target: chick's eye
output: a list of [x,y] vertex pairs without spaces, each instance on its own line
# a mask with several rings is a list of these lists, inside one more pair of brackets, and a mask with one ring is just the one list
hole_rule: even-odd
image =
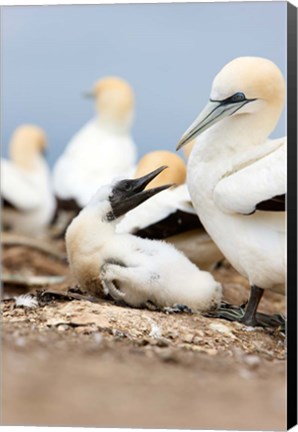
[[131,184],[128,182],[124,182],[123,184],[123,188],[125,191],[129,191],[131,188]]
[[238,102],[246,100],[246,98],[244,94],[244,93],[239,92],[235,94],[234,94],[231,99],[232,102]]

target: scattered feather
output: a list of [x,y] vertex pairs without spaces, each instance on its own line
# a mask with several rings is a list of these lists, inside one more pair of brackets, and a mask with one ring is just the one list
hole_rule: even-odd
[[29,294],[23,294],[25,295],[21,295],[15,298],[15,307],[34,308],[35,308],[38,306],[38,302],[36,298]]

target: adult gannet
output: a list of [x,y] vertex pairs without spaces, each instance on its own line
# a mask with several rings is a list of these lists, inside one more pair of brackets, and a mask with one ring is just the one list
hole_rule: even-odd
[[20,233],[30,235],[40,235],[52,218],[55,210],[55,201],[51,186],[49,170],[45,159],[43,153],[47,145],[45,134],[41,128],[33,125],[22,125],[16,129],[11,139],[9,150],[10,159],[1,159],[1,198],[4,207],[3,216],[3,226],[14,230]]
[[276,65],[267,59],[251,57],[240,57],[230,62],[218,73],[213,82],[209,103],[182,137],[177,150],[201,134],[191,153],[188,165],[187,183],[194,206],[206,230],[234,267],[249,280],[251,287],[251,295],[242,321],[249,325],[256,325],[255,313],[265,288],[284,294],[286,273],[285,230],[286,150],[286,138],[268,139],[276,124],[283,108],[285,95],[285,85],[283,77]]
[[79,208],[85,206],[100,185],[107,184],[116,176],[131,176],[135,167],[137,151],[135,144],[131,136],[130,130],[132,125],[134,110],[134,97],[133,90],[127,82],[117,77],[106,77],[95,83],[93,90],[89,95],[95,97],[97,116],[86,124],[71,140],[63,153],[56,162],[53,171],[53,180],[54,190],[60,205],[65,208],[69,207],[69,203],[73,203]]
[[183,160],[179,156],[174,153],[169,151],[160,150],[147,153],[139,162],[135,174],[136,178],[140,177],[163,165],[168,165],[167,171],[166,169],[150,183],[150,187],[156,187],[171,183],[175,185],[171,188],[163,191],[155,195],[141,205],[126,213],[116,227],[116,233],[131,233],[143,238],[156,239],[162,239],[176,246],[177,249],[182,251],[189,259],[201,268],[208,269],[215,263],[222,259],[222,254],[206,232],[201,223],[192,205],[188,190],[186,184],[186,166]]
[[103,290],[105,294],[109,294],[116,300],[122,300],[132,306],[143,306],[149,302],[158,307],[170,307],[176,304],[182,304],[196,310],[207,310],[219,304],[221,297],[222,289],[220,283],[216,282],[210,273],[201,271],[180,252],[171,245],[161,241],[145,239],[129,234],[117,234],[115,230],[118,219],[130,210],[154,195],[166,189],[172,185],[165,185],[145,190],[145,186],[166,168],[162,167],[138,179],[122,180],[100,188],[88,204],[71,223],[66,232],[66,245],[69,262],[72,273],[83,289],[89,293],[98,294]]

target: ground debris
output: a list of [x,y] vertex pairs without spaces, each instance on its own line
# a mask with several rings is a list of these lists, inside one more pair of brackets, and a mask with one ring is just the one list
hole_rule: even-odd
[[[65,279],[50,286],[27,286],[5,283],[3,289],[3,299],[1,303],[3,348],[4,352],[5,390],[10,409],[6,408],[6,417],[14,420],[19,415],[20,424],[58,424],[69,425],[69,419],[78,412],[83,426],[94,426],[99,405],[104,416],[107,411],[106,425],[132,427],[132,416],[118,424],[108,421],[124,417],[124,411],[134,412],[137,406],[143,416],[144,402],[150,396],[153,409],[148,418],[154,420],[160,407],[169,401],[168,419],[175,415],[175,423],[148,423],[155,427],[168,426],[197,428],[203,425],[202,416],[212,407],[211,418],[215,418],[214,412],[219,412],[222,427],[222,416],[226,415],[226,428],[243,429],[250,425],[252,429],[284,429],[285,360],[286,354],[285,335],[277,328],[248,328],[242,324],[200,314],[181,313],[167,314],[162,311],[132,308],[117,304],[107,298],[92,298],[79,290],[70,274],[66,263],[35,248],[22,245],[3,247],[3,273],[25,278],[41,277]],[[241,305],[247,300],[249,292],[248,282],[226,263],[213,271],[215,278],[224,284],[224,300],[232,304]],[[285,314],[285,297],[266,291],[260,303],[260,311],[269,314]],[[15,295],[27,293],[33,294],[39,304],[33,308],[15,307]],[[45,416],[49,405],[49,395],[55,395],[51,402],[60,416]],[[177,405],[188,411],[188,424],[180,424],[181,410],[173,410]],[[63,243],[53,243],[54,248],[65,254]],[[236,402],[237,408],[236,412],[226,414],[229,407],[234,407]],[[88,407],[94,407],[95,416],[89,417]],[[28,412],[33,413],[37,417],[24,420]],[[117,415],[112,415],[110,410],[117,405]],[[228,423],[234,414],[237,419],[236,423]],[[247,412],[254,412],[254,416],[250,415],[243,420]],[[257,418],[265,421],[256,425]],[[107,400],[117,403],[107,404]],[[27,395],[39,395],[32,398]],[[73,410],[74,402],[77,408]]]

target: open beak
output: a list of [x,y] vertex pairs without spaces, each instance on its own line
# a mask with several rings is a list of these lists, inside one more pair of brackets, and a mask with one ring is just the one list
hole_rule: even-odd
[[209,101],[203,110],[196,119],[186,131],[181,138],[176,148],[176,150],[182,149],[181,148],[196,137],[200,134],[205,131],[218,122],[229,116],[233,114],[245,105],[250,100],[247,100],[238,102],[228,103],[225,101]]
[[156,194],[174,185],[172,184],[168,184],[157,187],[150,189],[145,189],[147,185],[165,169],[167,168],[167,166],[163,166],[142,177],[136,179],[124,180],[117,183],[114,188],[110,197],[111,204],[114,218],[117,218],[125,214]]

